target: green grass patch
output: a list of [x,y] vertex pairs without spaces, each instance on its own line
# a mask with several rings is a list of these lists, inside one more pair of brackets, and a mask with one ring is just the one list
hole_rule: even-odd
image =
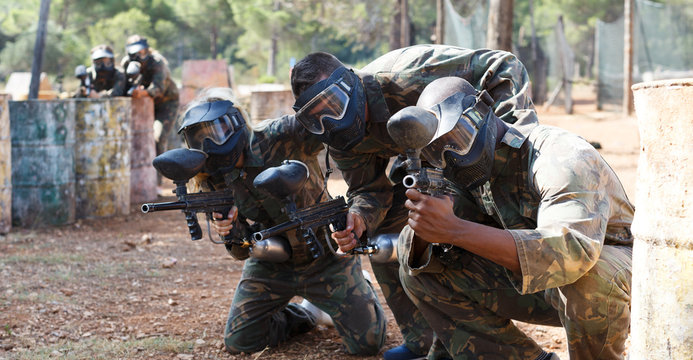
[[120,341],[114,341],[106,339],[93,339],[77,341],[65,341],[47,346],[30,349],[21,350],[13,354],[17,359],[36,360],[42,360],[47,358],[54,357],[59,353],[59,359],[117,359],[147,358],[156,354],[166,353],[168,354],[191,353],[194,345],[193,341],[182,341],[169,337],[154,337],[136,340]]

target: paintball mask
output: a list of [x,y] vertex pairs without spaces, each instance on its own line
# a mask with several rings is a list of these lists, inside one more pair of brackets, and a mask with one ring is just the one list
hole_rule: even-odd
[[114,57],[113,52],[109,49],[105,47],[98,47],[93,50],[91,56],[94,69],[97,73],[110,72],[115,71],[114,61]]
[[422,149],[421,156],[432,165],[443,170],[443,176],[461,188],[472,189],[481,185],[490,179],[493,164],[496,141],[496,118],[492,108],[493,100],[485,90],[475,95],[460,92],[450,96],[430,109],[440,123],[432,141]]
[[359,77],[352,71],[344,67],[340,67],[336,70],[326,79],[320,81],[310,87],[298,97],[293,107],[296,112],[296,118],[308,131],[317,136],[322,142],[340,150],[349,150],[361,141],[365,135],[365,98],[364,89]]
[[138,61],[143,62],[147,60],[150,56],[149,51],[141,51],[149,49],[148,43],[146,38],[135,35],[129,39],[130,41],[126,46],[126,50],[131,61]]
[[188,110],[184,117],[183,124],[177,133],[182,134],[188,147],[202,151],[208,155],[204,170],[212,177],[218,174],[234,168],[247,144],[248,138],[248,132],[244,117],[231,101],[226,100],[203,103]]

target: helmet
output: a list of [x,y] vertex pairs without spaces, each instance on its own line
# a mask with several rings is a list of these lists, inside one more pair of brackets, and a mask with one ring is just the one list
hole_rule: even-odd
[[148,50],[149,46],[146,38],[139,35],[132,35],[127,39],[126,48],[129,57],[131,61],[137,60],[141,62],[145,61],[150,57],[149,51],[146,51],[146,54],[140,54],[140,50]]
[[338,68],[327,78],[316,83],[304,91],[297,99],[293,107],[296,112],[296,118],[308,131],[317,136],[323,142],[339,150],[349,150],[361,141],[365,135],[365,107],[366,101],[364,89],[360,79],[353,71],[342,66]]
[[177,132],[183,135],[188,148],[200,150],[206,153],[208,157],[205,167],[207,172],[211,175],[219,170],[234,168],[243,152],[248,140],[248,130],[244,117],[231,101],[225,100],[221,101],[206,102],[191,108],[185,114],[182,125]]
[[444,176],[462,188],[471,189],[481,185],[490,179],[496,143],[496,117],[492,109],[493,100],[485,90],[480,92],[474,91],[474,93],[462,92],[454,93],[428,109],[438,120],[438,128],[433,138],[421,151],[421,155],[430,165],[443,169]]
[[113,49],[110,46],[101,44],[103,45],[98,45],[91,49],[90,53],[95,72],[112,71],[115,69]]
[[139,35],[133,35],[128,38],[126,44],[126,49],[128,54],[134,54],[143,49],[148,49],[149,47],[148,43],[146,38]]

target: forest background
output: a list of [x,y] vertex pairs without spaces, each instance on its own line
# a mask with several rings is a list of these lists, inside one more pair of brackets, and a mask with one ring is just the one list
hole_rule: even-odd
[[[43,68],[59,91],[64,84],[77,87],[72,75],[76,65],[90,64],[89,51],[95,45],[105,43],[114,47],[118,60],[123,56],[126,37],[136,33],[147,37],[151,46],[159,51],[168,59],[174,78],[179,82],[183,61],[191,59],[224,59],[234,68],[235,82],[244,84],[265,83],[288,83],[288,71],[291,61],[314,51],[328,51],[350,65],[360,67],[391,49],[401,1],[394,0],[148,0],[52,0],[45,44]],[[551,36],[559,14],[564,17],[567,39],[575,54],[582,76],[591,78],[594,61],[594,30],[597,19],[608,22],[617,18],[623,13],[624,2],[620,0],[536,0],[514,2],[513,18],[513,44],[527,47],[531,34],[530,27],[532,15],[537,36]],[[41,0],[0,0],[0,82],[6,81],[10,72],[31,70]],[[411,44],[432,43],[436,20],[436,0],[408,0],[408,13],[411,23]],[[455,8],[462,16],[485,0],[451,0]],[[669,4],[682,4],[689,0],[663,0]],[[681,14],[690,17],[693,22],[693,14]]]

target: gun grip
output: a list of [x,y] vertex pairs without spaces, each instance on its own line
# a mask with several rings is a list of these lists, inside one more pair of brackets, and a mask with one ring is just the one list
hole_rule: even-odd
[[[232,224],[233,226],[227,235],[219,235],[225,244],[232,244],[239,245],[245,247],[249,245],[245,240],[245,229],[241,228],[241,224],[238,220],[237,217]],[[217,211],[225,216],[221,219],[216,219],[211,215],[213,221],[222,220],[228,218],[228,215],[232,208],[227,208]]]

